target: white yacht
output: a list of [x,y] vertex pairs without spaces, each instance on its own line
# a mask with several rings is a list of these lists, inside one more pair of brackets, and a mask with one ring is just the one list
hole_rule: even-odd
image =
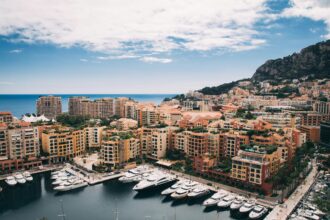
[[5,181],[9,186],[13,186],[17,184],[17,182],[13,176],[10,176],[6,177]]
[[23,174],[23,175],[26,180],[26,181],[30,182],[33,181],[33,178],[31,174],[29,173],[31,172],[25,171]]
[[243,204],[244,205],[240,207],[239,212],[243,214],[249,213],[254,207],[255,206],[255,202],[254,200],[251,200],[247,201],[247,202]]
[[66,177],[61,177],[57,178],[54,182],[53,180],[52,185],[59,185],[64,182],[68,180],[70,178]]
[[203,202],[203,205],[207,207],[212,206],[218,205],[216,204],[223,198],[228,195],[228,192],[224,190],[220,190],[214,194],[208,199]]
[[309,210],[298,209],[297,211],[299,216],[301,216],[311,220],[319,220],[320,218],[320,217],[311,211]]
[[228,208],[235,199],[235,195],[233,194],[229,194],[231,195],[228,195],[222,199],[217,203],[217,206],[221,208]]
[[189,181],[189,182],[185,184],[174,192],[174,193],[171,194],[171,197],[174,199],[182,199],[188,196],[188,195],[192,190],[193,192],[194,187],[197,186],[197,182],[191,181]]
[[239,210],[240,208],[241,207],[242,207],[245,202],[245,198],[240,196],[238,196],[232,203],[230,206],[230,210],[233,211]]
[[141,181],[133,187],[133,190],[138,191],[140,191],[163,185],[169,183],[173,182],[177,179],[174,176],[165,174],[163,173],[155,173],[151,175],[146,179]]
[[64,177],[69,175],[65,172],[60,172],[51,176],[51,179],[56,179],[60,177]]
[[263,217],[268,211],[267,208],[264,207],[260,205],[256,205],[249,214],[249,218],[252,219],[259,219]]
[[178,190],[178,188],[182,186],[185,182],[186,181],[180,181],[176,183],[170,187],[166,189],[161,192],[161,195],[169,195],[173,193],[177,190]]
[[54,190],[57,191],[63,192],[79,188],[84,187],[88,185],[85,181],[81,180],[76,180],[76,181],[72,183],[66,182],[65,183],[60,185],[60,186],[55,187]]
[[16,173],[14,176],[16,181],[18,181],[16,182],[22,184],[26,183],[26,180],[21,173]]
[[120,177],[119,180],[120,181],[124,183],[127,183],[141,181],[143,178],[143,175],[146,177],[148,176],[143,174],[151,173],[152,171],[149,167],[145,166],[139,166],[139,167],[129,170],[126,172],[125,172],[124,176]]
[[188,198],[196,198],[201,197],[210,193],[210,190],[204,186],[200,185],[196,187],[195,187],[192,191],[188,193]]

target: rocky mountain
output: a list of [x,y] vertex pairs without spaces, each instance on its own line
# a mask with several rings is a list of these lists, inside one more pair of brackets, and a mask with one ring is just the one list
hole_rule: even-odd
[[[282,81],[282,80],[299,79],[303,77],[308,77],[312,79],[330,78],[330,39],[307,47],[303,49],[298,53],[295,53],[286,57],[273,60],[269,60],[259,67],[253,75],[251,79],[244,79],[246,80],[250,80],[256,83],[267,80],[278,82]],[[227,92],[238,84],[240,80],[229,83],[226,83],[218,86],[212,87],[206,87],[200,90],[201,93],[211,95],[215,95]]]
[[330,40],[328,40],[307,47],[303,49],[298,53],[295,53],[286,57],[273,60],[269,60],[257,69],[251,79],[254,81],[275,80],[275,81],[287,79],[297,79],[303,77],[309,76],[315,78],[330,78]]

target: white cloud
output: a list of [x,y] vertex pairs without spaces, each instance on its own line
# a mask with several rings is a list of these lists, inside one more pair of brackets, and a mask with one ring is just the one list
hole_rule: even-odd
[[24,50],[20,49],[13,49],[15,50],[10,50],[9,53],[20,53]]
[[167,63],[171,63],[172,61],[172,59],[166,58],[150,57],[143,57],[138,60],[148,63],[165,63],[163,64]]
[[305,17],[311,19],[315,21],[323,21],[325,24],[327,28],[327,35],[323,36],[326,38],[330,38],[330,1],[328,0],[290,0],[290,7],[286,9],[283,11],[282,15],[286,17]]
[[97,57],[97,59],[102,60],[113,60],[128,59],[138,58],[141,57],[137,55],[133,55],[123,54],[125,55],[109,56],[101,56]]
[[88,62],[88,59],[82,58],[79,60],[82,62]]
[[201,1],[195,0],[140,0],[136,1],[128,0],[72,0],[68,1],[64,0],[51,1],[37,0],[2,0],[0,6],[0,35],[18,34],[19,38],[12,40],[33,43],[37,42],[52,43],[63,47],[80,46],[88,50],[102,52],[109,55],[117,54],[118,56],[103,57],[107,59],[136,58],[138,57],[122,57],[128,54],[132,55],[151,52],[166,53],[176,50],[195,50],[199,51],[218,50],[232,50],[236,51],[252,49],[259,46],[265,42],[254,27],[257,22],[261,22],[271,18],[267,13],[266,0],[256,0],[252,1],[240,0],[205,0]]

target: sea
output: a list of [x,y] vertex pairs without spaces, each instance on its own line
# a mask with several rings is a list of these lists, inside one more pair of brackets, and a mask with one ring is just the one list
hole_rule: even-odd
[[[23,115],[27,113],[36,113],[36,100],[41,96],[49,94],[20,94],[14,95],[0,95],[0,111],[8,111],[12,112],[15,117],[19,118]],[[84,96],[88,97],[93,100],[95,99],[109,97],[115,98],[116,97],[129,97],[137,101],[142,102],[152,102],[156,104],[160,104],[164,98],[168,97],[172,97],[177,94],[59,94],[61,95],[54,94],[55,96],[61,96],[62,100],[62,111],[67,113],[68,109],[68,101],[69,97],[74,96]]]
[[[7,220],[85,220],[183,220],[220,220],[239,219],[228,210],[220,210],[216,208],[205,208],[202,203],[208,196],[193,200],[186,200],[174,201],[169,197],[161,196],[162,187],[150,191],[138,193],[132,190],[134,184],[125,184],[115,180],[108,181],[103,183],[63,193],[54,191],[52,187],[52,182],[50,178],[50,173],[44,173],[42,174],[33,175],[34,179],[33,182],[14,186],[8,186],[2,181],[0,184],[4,189],[0,193],[0,220]],[[248,219],[244,218],[238,217],[241,219]],[[63,210],[60,206],[63,205]]]

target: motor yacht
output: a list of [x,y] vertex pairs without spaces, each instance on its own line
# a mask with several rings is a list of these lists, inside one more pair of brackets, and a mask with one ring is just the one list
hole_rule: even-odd
[[26,180],[21,173],[16,173],[14,176],[16,181],[18,181],[16,182],[22,184],[26,183]]
[[26,181],[30,182],[33,181],[33,178],[31,174],[29,173],[31,172],[26,171],[22,173],[24,174],[23,175],[26,180]]
[[264,207],[260,205],[256,205],[249,214],[249,218],[252,219],[259,219],[263,217],[268,211],[267,208]]
[[229,194],[231,195],[228,195],[222,199],[217,203],[217,206],[221,208],[228,208],[235,199],[235,195],[233,194]]
[[254,200],[250,200],[248,201],[243,204],[244,205],[240,207],[239,212],[243,214],[249,213],[254,207],[255,206],[255,202]]
[[60,172],[56,174],[51,176],[51,179],[56,179],[60,177],[64,177],[69,175],[65,172]]
[[173,193],[171,195],[172,198],[175,199],[182,199],[188,196],[189,193],[194,190],[197,185],[197,182],[191,181],[189,181],[189,182],[183,185]]
[[207,207],[218,205],[216,204],[223,198],[228,195],[228,192],[224,190],[220,190],[214,194],[208,199],[203,202],[203,205]]
[[169,195],[173,193],[177,190],[178,190],[178,188],[182,186],[185,182],[186,181],[180,181],[176,183],[170,187],[166,189],[161,192],[161,195]]
[[[124,176],[120,177],[119,180],[120,181],[124,183],[127,183],[141,181],[143,178],[143,174],[146,174],[152,172],[152,171],[149,167],[145,166],[139,166],[139,167],[129,170],[126,172],[125,172]],[[144,175],[144,177],[147,177],[147,175]]]
[[188,193],[188,198],[196,198],[201,197],[210,193],[210,190],[204,186],[200,185],[196,187],[195,187],[192,191]]
[[63,184],[54,188],[55,191],[65,192],[66,191],[73,190],[79,188],[84,187],[88,185],[85,181],[81,180],[76,180],[76,181],[72,183],[66,182]]
[[232,203],[230,206],[230,210],[233,211],[239,210],[241,206],[242,207],[243,206],[245,202],[245,198],[240,196],[238,196]]
[[133,190],[138,191],[140,191],[156,187],[160,186],[165,184],[174,182],[176,179],[174,176],[165,174],[163,173],[155,173],[147,177],[147,179],[141,181],[133,187]]
[[6,177],[5,181],[9,186],[13,186],[17,184],[17,182],[13,176],[10,176]]
[[298,215],[306,218],[312,220],[319,220],[320,218],[320,217],[311,211],[309,210],[298,209],[297,211]]

